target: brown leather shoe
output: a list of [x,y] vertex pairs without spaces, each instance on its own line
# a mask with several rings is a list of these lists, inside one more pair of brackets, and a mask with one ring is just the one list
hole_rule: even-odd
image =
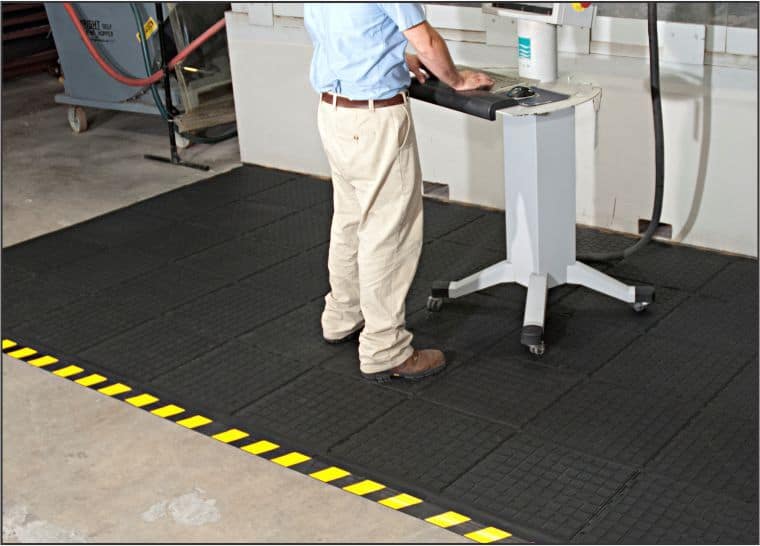
[[388,382],[394,379],[399,379],[411,381],[417,381],[436,374],[442,371],[446,365],[445,357],[443,351],[432,349],[417,351],[416,349],[413,354],[400,365],[386,371],[368,374],[361,372],[365,379],[377,382]]

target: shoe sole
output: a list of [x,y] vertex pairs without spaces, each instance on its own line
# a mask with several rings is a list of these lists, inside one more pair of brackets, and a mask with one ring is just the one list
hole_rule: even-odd
[[443,371],[446,367],[447,363],[444,361],[441,365],[418,374],[395,374],[388,372],[380,372],[373,374],[366,374],[362,372],[363,378],[367,381],[377,383],[387,383],[395,380],[399,380],[411,382],[416,382],[435,375]]

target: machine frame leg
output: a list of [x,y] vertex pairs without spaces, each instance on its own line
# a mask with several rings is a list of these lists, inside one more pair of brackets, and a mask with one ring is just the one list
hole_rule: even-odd
[[515,274],[512,264],[505,260],[491,265],[480,271],[458,281],[435,281],[432,286],[431,295],[428,300],[427,309],[435,312],[441,309],[444,299],[453,299],[477,292],[499,284],[515,282]]
[[544,339],[544,327],[546,308],[548,285],[548,277],[544,274],[531,274],[528,283],[523,326],[521,333],[521,344],[529,348],[530,352],[537,355],[543,354],[545,350]]

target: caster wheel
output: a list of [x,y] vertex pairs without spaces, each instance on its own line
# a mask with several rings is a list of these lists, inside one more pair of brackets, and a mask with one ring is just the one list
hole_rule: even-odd
[[648,303],[644,302],[636,302],[632,304],[632,306],[633,310],[638,313],[643,311],[648,308]]
[[73,132],[77,134],[84,132],[88,129],[88,123],[85,111],[82,107],[76,106],[71,106],[68,110],[68,121]]
[[428,299],[426,306],[426,309],[431,312],[438,312],[442,309],[443,305],[443,298],[439,298],[431,296]]
[[529,346],[529,350],[531,354],[538,356],[542,356],[545,352],[545,345],[542,341],[540,344],[532,345]]
[[181,149],[185,149],[191,147],[192,143],[189,139],[183,136],[178,132],[175,131],[175,141],[177,148]]

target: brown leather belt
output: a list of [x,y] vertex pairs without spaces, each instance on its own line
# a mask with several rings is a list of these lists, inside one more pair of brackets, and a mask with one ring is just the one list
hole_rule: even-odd
[[[333,104],[333,100],[336,99],[336,103],[338,107],[351,108],[369,108],[369,100],[352,100],[339,96],[335,96],[329,93],[321,93],[322,101],[326,103]],[[373,101],[375,108],[380,108],[402,104],[405,102],[405,98],[403,94],[399,93],[393,97],[386,99],[377,99]]]

